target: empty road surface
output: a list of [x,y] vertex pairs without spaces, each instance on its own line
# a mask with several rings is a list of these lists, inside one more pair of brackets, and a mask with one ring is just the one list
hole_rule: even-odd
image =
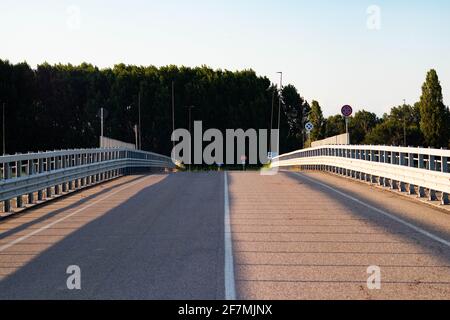
[[[369,185],[322,173],[281,172],[273,176],[265,176],[255,172],[212,172],[208,173],[181,173],[123,177],[76,193],[0,221],[0,299],[286,299],[450,299],[450,215],[442,211]],[[79,266],[81,290],[68,290],[68,266]],[[381,276],[380,289],[368,289],[369,267],[378,268]]]

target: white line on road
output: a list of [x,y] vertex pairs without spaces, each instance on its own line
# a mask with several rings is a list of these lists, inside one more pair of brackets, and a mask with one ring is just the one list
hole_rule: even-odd
[[225,257],[224,273],[225,281],[225,300],[235,300],[236,298],[235,288],[234,267],[232,248],[231,230],[230,221],[229,203],[228,184],[227,177],[227,173],[225,170],[224,175],[224,235]]
[[119,189],[114,192],[91,203],[71,213],[66,216],[52,222],[30,233],[16,239],[0,247],[0,252],[1,252],[39,233],[45,230],[50,228],[56,224],[65,220],[103,201],[113,196],[122,191],[135,185],[140,182],[150,177],[144,177],[124,187]]
[[342,192],[328,185],[315,180],[297,172],[293,172],[297,175],[303,178],[328,189],[333,191],[338,194],[346,198],[366,207],[379,213],[395,221],[408,227],[425,236],[446,246],[450,248],[450,242],[435,235],[402,219],[382,210],[375,207],[360,200]]

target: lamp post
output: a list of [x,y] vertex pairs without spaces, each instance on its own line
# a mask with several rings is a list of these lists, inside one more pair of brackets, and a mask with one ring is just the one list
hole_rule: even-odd
[[3,155],[7,154],[6,153],[6,147],[5,140],[6,142],[5,135],[5,104],[3,101],[2,108],[2,133],[3,151]]
[[[175,110],[175,106],[174,89],[174,81],[172,81],[172,134],[175,130],[175,121],[174,117],[175,113],[174,108]],[[173,141],[173,149],[175,146],[175,141]]]
[[271,132],[273,128],[273,113],[274,105],[275,91],[277,90],[277,86],[276,85],[274,86],[270,85],[267,89],[267,91],[273,90],[272,91],[272,96],[271,113],[270,127],[269,140],[269,149],[272,153],[271,136]]
[[406,117],[405,113],[406,105],[406,99],[403,99],[403,126],[404,142],[404,147],[407,147],[406,130]]
[[191,171],[192,153],[192,148],[191,144],[192,140],[191,127],[191,112],[193,108],[195,108],[196,107],[192,105],[190,106],[186,106],[184,107],[188,109],[188,112],[189,116],[188,115],[189,123],[189,133],[190,137],[189,144],[189,151],[190,149],[189,156],[190,156],[189,163],[189,171]]
[[142,148],[141,130],[141,85],[140,87],[138,97],[138,133],[139,139],[138,143],[139,145],[138,150],[141,150]]
[[279,155],[280,153],[280,121],[281,111],[282,95],[282,91],[283,87],[282,84],[283,76],[283,72],[278,72],[276,73],[280,74],[280,80],[279,97],[279,101],[278,120],[278,134],[277,145],[277,149],[276,151]]

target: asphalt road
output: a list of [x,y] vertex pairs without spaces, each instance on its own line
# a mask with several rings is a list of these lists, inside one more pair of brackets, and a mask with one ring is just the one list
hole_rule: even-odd
[[[53,210],[44,207],[0,223],[3,230],[0,234],[0,266],[5,267],[9,265],[10,269],[3,270],[4,275],[31,255],[31,260],[0,281],[0,299],[219,299],[224,299],[223,280],[223,174],[181,174],[165,176],[126,177],[89,191],[91,198],[80,204],[84,191],[73,201],[72,196],[52,204]],[[23,236],[75,211],[75,214],[39,233],[2,251],[1,246],[19,236]],[[67,279],[66,268],[71,265],[78,265],[81,271],[81,290],[68,290],[66,284]],[[45,217],[55,210],[60,210],[55,216]],[[83,210],[85,206],[99,200],[95,205]],[[98,196],[102,188],[107,190]],[[25,228],[20,228],[30,220]],[[111,198],[101,199],[112,194]]]
[[[256,172],[230,172],[224,185],[224,172],[214,172],[125,177],[77,193],[49,204],[0,221],[0,299],[224,299],[226,291],[235,290],[237,299],[450,299],[450,215],[421,203],[360,183],[322,173],[301,173],[281,172],[274,176],[263,176]],[[79,266],[81,271],[81,290],[68,290],[66,283],[69,276],[65,270],[72,265]],[[369,266],[378,266],[381,272],[381,290],[370,290],[367,286]],[[225,231],[226,211],[229,211],[231,236],[228,243]],[[232,269],[225,267],[231,261]]]

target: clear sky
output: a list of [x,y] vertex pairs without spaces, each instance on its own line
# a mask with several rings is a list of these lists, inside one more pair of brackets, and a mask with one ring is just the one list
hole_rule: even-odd
[[293,83],[308,101],[315,99],[319,101],[326,115],[338,113],[342,104],[352,104],[356,110],[364,108],[380,115],[405,99],[409,103],[417,102],[427,70],[436,68],[443,87],[444,101],[448,106],[450,99],[450,0],[371,0],[314,1],[292,0],[185,0],[130,0],[126,1],[102,0],[42,0],[36,1],[0,0],[0,58],[16,62],[26,61],[33,67],[42,62],[79,64],[84,61],[103,67],[110,67],[117,63],[160,66],[170,64],[193,66],[205,64],[214,68],[234,70],[252,68],[260,75],[268,76],[273,82],[278,82],[277,71],[283,71],[285,83]]

